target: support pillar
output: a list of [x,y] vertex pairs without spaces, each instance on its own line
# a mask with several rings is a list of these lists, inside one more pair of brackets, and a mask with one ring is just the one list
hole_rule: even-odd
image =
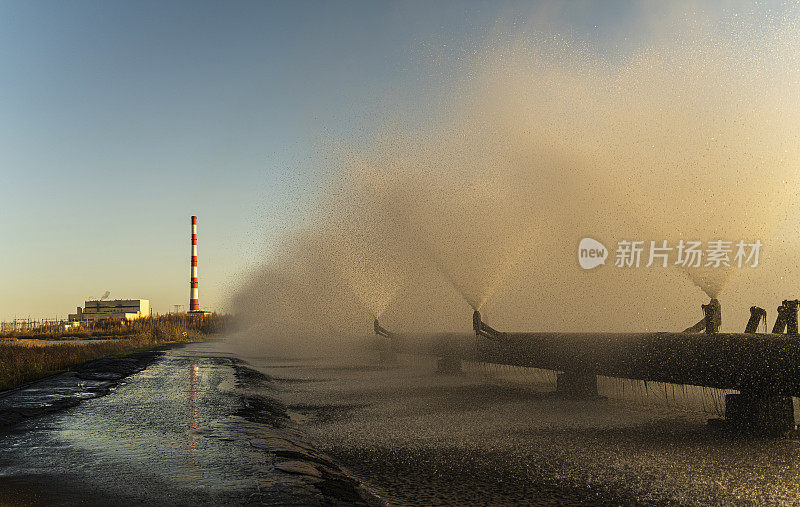
[[557,374],[557,385],[556,392],[566,397],[573,398],[598,398],[597,379],[597,375],[573,372],[563,372]]
[[725,398],[725,421],[730,428],[738,431],[766,436],[782,436],[795,428],[793,402],[791,397],[751,393],[743,393],[739,394],[727,394]]

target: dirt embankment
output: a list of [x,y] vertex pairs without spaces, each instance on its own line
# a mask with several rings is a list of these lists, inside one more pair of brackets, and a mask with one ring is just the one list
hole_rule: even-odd
[[351,477],[327,455],[316,450],[294,426],[290,419],[285,405],[275,398],[264,394],[275,389],[275,382],[270,376],[248,367],[241,361],[235,361],[234,365],[238,387],[243,391],[240,396],[241,408],[235,413],[251,422],[267,426],[263,434],[249,441],[252,446],[275,455],[278,462],[275,468],[283,473],[294,476],[300,476],[323,495],[326,500],[335,504],[358,505],[383,505],[382,501],[363,487],[359,481]]

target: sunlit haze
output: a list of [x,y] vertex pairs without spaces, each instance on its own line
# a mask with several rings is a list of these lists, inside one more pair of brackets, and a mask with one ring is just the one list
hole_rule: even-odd
[[[752,303],[772,308],[798,284],[792,265],[797,124],[797,11],[794,6],[688,3],[652,10],[635,3],[383,3],[311,4],[243,2],[234,10],[217,3],[31,3],[6,3],[1,8],[5,104],[0,179],[5,190],[2,212],[1,318],[63,316],[86,299],[111,291],[111,298],[149,298],[156,313],[188,302],[189,215],[198,215],[200,299],[203,308],[232,311],[231,297],[262,308],[250,314],[263,321],[282,298],[301,297],[314,311],[294,310],[307,325],[310,313],[331,318],[342,332],[356,331],[374,315],[423,327],[468,327],[470,306],[483,308],[493,320],[511,328],[676,329],[697,316],[706,293],[720,292],[728,323],[740,328]],[[738,239],[765,242],[761,267],[743,272],[682,272],[677,269],[578,269],[573,250],[583,236],[597,237],[612,249],[618,240]],[[278,298],[266,273],[286,281]]]

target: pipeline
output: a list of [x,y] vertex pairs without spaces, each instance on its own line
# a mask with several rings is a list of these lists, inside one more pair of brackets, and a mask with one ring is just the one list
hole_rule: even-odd
[[[715,333],[647,332],[643,333],[543,332],[536,333],[500,332],[483,323],[476,311],[473,315],[473,329],[475,333],[402,334],[393,333],[399,351],[422,354],[457,357],[464,360],[564,371],[579,371],[583,374],[738,390],[767,395],[800,396],[800,340],[793,334]],[[784,311],[785,322],[797,321],[797,302],[791,302]],[[475,334],[486,339],[475,340]]]

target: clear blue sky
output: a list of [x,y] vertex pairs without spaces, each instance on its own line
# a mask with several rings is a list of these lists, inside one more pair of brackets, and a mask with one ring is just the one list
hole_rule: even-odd
[[149,298],[158,313],[188,302],[189,215],[199,215],[200,305],[219,310],[235,284],[236,276],[268,253],[270,244],[325,173],[326,167],[309,167],[314,140],[322,136],[347,136],[348,129],[364,127],[362,119],[391,89],[413,81],[408,75],[420,57],[414,50],[420,43],[467,42],[486,35],[498,21],[526,20],[534,13],[548,13],[561,30],[574,30],[579,36],[611,46],[628,36],[635,37],[640,7],[624,1],[543,5],[526,2],[238,1],[234,2],[166,1],[16,1],[0,2],[0,190],[0,319],[65,315],[87,298],[110,290],[115,298]]

